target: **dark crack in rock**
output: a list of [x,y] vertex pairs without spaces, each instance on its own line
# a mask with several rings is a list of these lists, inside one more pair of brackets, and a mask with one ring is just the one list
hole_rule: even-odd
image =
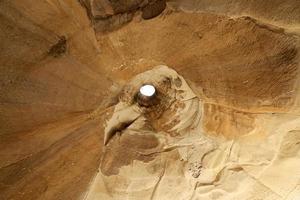
[[156,1],[152,3],[148,4],[143,8],[142,9],[142,18],[145,19],[151,19],[157,16],[163,12],[166,7],[166,1],[164,0],[160,0]]
[[56,44],[52,46],[48,52],[48,54],[56,58],[59,57],[66,52],[67,46],[66,42],[66,37],[64,36],[62,36]]

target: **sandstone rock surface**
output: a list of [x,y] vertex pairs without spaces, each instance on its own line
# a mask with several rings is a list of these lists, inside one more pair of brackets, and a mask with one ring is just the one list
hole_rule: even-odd
[[[209,200],[244,199],[297,200],[300,196],[300,59],[299,55],[300,17],[300,2],[296,0],[255,1],[239,0],[213,1],[209,0],[133,0],[127,1],[105,0],[58,0],[36,1],[1,0],[0,6],[0,200],[19,199],[90,199],[205,199]],[[160,102],[153,107],[143,108],[136,103],[136,92],[143,83],[153,83],[160,93]]]

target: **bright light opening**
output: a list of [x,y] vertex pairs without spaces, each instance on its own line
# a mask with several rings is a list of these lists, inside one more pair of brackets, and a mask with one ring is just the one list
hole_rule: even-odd
[[152,85],[145,85],[140,88],[140,92],[142,95],[150,97],[154,95],[155,93],[155,87]]

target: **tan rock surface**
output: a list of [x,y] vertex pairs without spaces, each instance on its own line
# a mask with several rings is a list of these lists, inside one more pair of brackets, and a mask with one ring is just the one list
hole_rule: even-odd
[[[0,199],[152,199],[231,199],[279,199],[296,200],[300,198],[300,79],[299,70],[300,2],[296,0],[280,1],[260,1],[228,0],[224,1],[190,0],[151,1],[59,0],[33,1],[2,0],[0,6]],[[151,82],[160,90],[160,103],[145,109],[138,105],[135,98],[139,87],[146,82]]]

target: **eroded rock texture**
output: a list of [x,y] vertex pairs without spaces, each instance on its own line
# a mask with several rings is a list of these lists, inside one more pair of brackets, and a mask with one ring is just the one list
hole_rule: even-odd
[[[1,0],[0,6],[0,199],[161,199],[250,199],[280,199],[297,200],[300,195],[300,157],[299,153],[300,115],[299,43],[300,27],[300,2],[296,0],[281,1],[273,0],[260,1],[234,0],[219,1],[203,0],[130,0],[126,1],[106,0],[59,0],[33,1]],[[154,83],[159,92],[159,102],[152,107],[144,108],[136,102],[136,94],[140,85],[146,83]]]
[[118,28],[132,20],[135,14],[141,12],[142,19],[150,19],[155,17],[159,15],[166,7],[166,0],[130,0],[126,1],[110,0],[80,0],[81,4],[85,7],[89,16],[94,25],[96,31],[104,32],[111,31]]

